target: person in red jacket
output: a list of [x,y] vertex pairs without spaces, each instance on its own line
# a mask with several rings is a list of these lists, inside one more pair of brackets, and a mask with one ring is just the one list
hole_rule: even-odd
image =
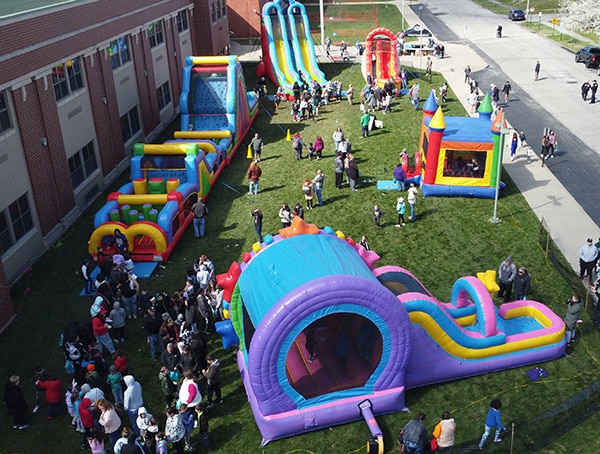
[[114,364],[116,368],[117,371],[120,372],[123,377],[127,375],[128,375],[128,369],[127,360],[126,356],[122,350],[117,350],[116,355],[114,360]]
[[103,308],[101,303],[103,299],[99,296],[95,301],[90,310],[92,317],[92,323],[93,333],[100,347],[101,352],[104,345],[112,356],[115,352],[115,348],[112,340],[109,334],[110,320],[106,318],[107,310]]
[[92,401],[88,398],[83,398],[80,403],[78,409],[80,418],[85,431],[82,442],[81,447],[82,450],[86,450],[89,449],[89,445],[87,439],[90,435],[91,431],[94,427],[94,418],[92,412]]
[[62,381],[54,374],[50,374],[48,380],[42,381],[37,381],[37,385],[46,391],[47,414],[47,418],[51,419],[55,417],[61,417],[65,414],[62,405]]

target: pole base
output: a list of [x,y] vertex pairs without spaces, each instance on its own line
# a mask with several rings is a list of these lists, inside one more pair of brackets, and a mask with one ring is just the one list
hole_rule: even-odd
[[492,217],[488,219],[489,222],[493,224],[498,224],[502,222],[503,221],[499,218],[495,217]]

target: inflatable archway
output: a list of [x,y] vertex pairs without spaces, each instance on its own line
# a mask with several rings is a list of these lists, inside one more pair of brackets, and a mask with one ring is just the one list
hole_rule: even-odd
[[367,35],[366,40],[365,51],[363,55],[362,68],[363,76],[367,81],[370,76],[380,86],[387,82],[390,78],[394,80],[396,87],[399,87],[401,83],[399,67],[399,60],[397,50],[397,38],[395,34],[389,30],[384,28],[376,28]]

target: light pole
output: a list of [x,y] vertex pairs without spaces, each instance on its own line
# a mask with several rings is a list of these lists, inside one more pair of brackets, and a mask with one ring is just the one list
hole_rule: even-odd
[[323,0],[319,0],[320,23],[321,41],[321,45],[323,48],[325,39],[324,26],[324,9]]
[[502,167],[502,162],[505,145],[505,139],[506,135],[510,133],[510,130],[506,128],[503,115],[501,115],[501,121],[495,125],[499,130],[500,134],[499,141],[499,148],[497,165],[496,186],[495,191],[494,206],[494,210],[493,215],[488,221],[495,224],[501,223],[501,219],[497,218],[498,197],[499,199],[500,182]]
[[402,30],[406,29],[405,28],[405,2],[406,1],[402,0]]

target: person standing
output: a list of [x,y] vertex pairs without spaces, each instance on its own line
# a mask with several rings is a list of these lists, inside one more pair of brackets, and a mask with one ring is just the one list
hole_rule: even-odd
[[406,204],[403,197],[399,197],[397,200],[396,206],[396,210],[398,214],[398,223],[394,226],[399,227],[406,225],[405,222],[404,215],[406,211]]
[[317,135],[315,139],[313,144],[317,162],[318,161],[322,158],[322,154],[324,147],[324,142],[321,136]]
[[418,110],[420,102],[420,85],[417,83],[415,83],[410,90],[409,95],[411,102],[413,105],[415,111]]
[[249,194],[257,195],[259,188],[259,180],[262,174],[262,170],[257,163],[257,161],[253,161],[250,166],[247,172],[247,176],[249,181]]
[[454,439],[456,427],[456,424],[449,411],[444,411],[440,422],[434,427],[433,436],[436,438],[438,447],[435,454],[451,454],[451,449],[454,445]]
[[588,238],[586,243],[580,248],[579,253],[580,274],[579,275],[580,280],[584,280],[583,279],[586,273],[588,277],[588,281],[590,284],[593,282],[594,274],[594,268],[598,259],[599,252],[597,248],[593,244],[592,238]]
[[257,234],[259,244],[260,242],[261,244],[263,240],[262,233],[262,228],[263,214],[261,209],[257,207],[251,214],[252,217],[253,215],[253,222],[255,230]]
[[394,179],[396,182],[398,191],[404,191],[405,189],[405,185],[406,175],[404,171],[401,163],[398,163],[393,172]]
[[192,206],[191,210],[193,214],[194,218],[193,220],[194,234],[196,238],[203,237],[205,232],[205,220],[208,210],[206,206],[199,198],[196,203]]
[[470,82],[470,76],[472,72],[470,65],[467,65],[464,70],[464,76],[465,74],[464,82],[467,84],[471,83]]
[[166,416],[165,433],[167,441],[173,444],[177,453],[178,454],[184,454],[184,447],[185,429],[179,413],[174,407],[169,407],[166,412]]
[[207,369],[203,369],[202,372],[203,376],[207,379],[207,388],[206,392],[207,398],[207,405],[209,408],[213,406],[213,393],[215,394],[217,403],[223,403],[220,384],[221,378],[221,366],[219,360],[210,354],[205,357],[208,365]]
[[151,304],[148,308],[143,320],[143,328],[147,335],[152,358],[156,361],[162,353],[162,346],[161,342],[160,329],[163,321],[161,316],[157,312],[154,305],[156,298],[154,297],[150,300]]
[[105,433],[109,438],[110,447],[113,448],[120,437],[120,433],[119,430],[121,426],[121,420],[117,413],[115,406],[113,403],[105,399],[99,399],[96,403],[96,407],[101,413],[99,419],[99,423],[103,428]]
[[344,164],[343,160],[342,153],[338,152],[334,161],[335,184],[335,185],[337,189],[341,189],[342,185],[343,176],[344,168]]
[[309,178],[305,178],[303,182],[302,189],[307,206],[307,209],[310,210],[313,208],[313,200],[315,195],[313,186],[312,182]]
[[124,393],[124,398],[123,407],[127,413],[133,429],[138,438],[140,435],[140,431],[137,424],[138,409],[144,406],[141,384],[135,380],[135,378],[131,375],[126,375],[123,380],[126,386],[126,389]]
[[580,314],[583,308],[583,301],[579,295],[573,295],[572,298],[567,301],[567,311],[564,319],[565,327],[565,332],[567,345],[571,344],[575,341],[576,327]]
[[536,64],[534,69],[535,75],[535,81],[538,81],[539,79],[540,65],[540,61],[538,60],[537,59]]
[[530,281],[530,277],[527,270],[523,267],[520,267],[515,277],[514,282],[514,288],[517,301],[518,300],[527,300],[527,294],[529,293],[531,284]]
[[381,227],[380,222],[381,222],[381,218],[383,214],[378,205],[374,205],[373,211],[373,215],[372,216],[375,223],[378,229],[382,228]]
[[368,243],[368,239],[366,235],[362,235],[361,239],[358,244],[359,244],[365,248],[368,252],[370,249],[370,247]]
[[503,87],[502,91],[504,94],[505,99],[505,103],[508,103],[509,98],[512,87],[509,81],[506,81],[506,82]]
[[5,384],[3,401],[9,416],[13,416],[13,429],[26,429],[29,425],[25,418],[25,413],[29,407],[25,399],[23,392],[19,386],[20,382],[20,377],[17,375],[12,375]]
[[558,145],[557,139],[554,131],[552,130],[551,130],[548,135],[548,152],[549,158],[554,158],[554,152]]
[[596,102],[596,93],[598,89],[598,84],[596,80],[593,80],[593,81],[590,88],[591,92],[591,98],[590,103],[592,104]]
[[250,145],[252,150],[253,156],[254,161],[259,162],[260,162],[260,159],[263,148],[263,142],[262,138],[260,138],[258,133],[255,133],[254,137],[251,141]]
[[370,114],[367,112],[363,113],[363,114],[360,119],[361,129],[361,138],[363,138],[368,137],[369,133]]
[[320,169],[318,170],[317,171],[317,175],[312,179],[313,188],[317,197],[319,206],[323,206],[323,202],[322,193],[324,181],[324,175],[321,169]]
[[282,228],[286,228],[291,226],[291,210],[288,204],[284,203],[280,209],[278,214],[281,220]]
[[502,402],[496,398],[490,402],[490,407],[485,422],[485,430],[479,444],[479,450],[483,449],[484,444],[489,435],[494,428],[496,430],[494,438],[494,443],[499,443],[502,441],[500,437],[502,430],[505,430],[505,427],[501,421],[500,416],[500,410],[502,406]]
[[353,191],[357,191],[356,187],[356,183],[359,177],[360,173],[356,162],[353,156],[349,153],[348,167],[346,171],[350,188]]
[[591,88],[589,81],[586,81],[582,84],[581,89],[581,94],[582,100],[587,101],[587,97],[589,92]]
[[350,83],[346,92],[348,102],[351,107],[353,105],[354,89],[353,85],[351,84]]
[[426,418],[426,414],[420,413],[417,418],[410,421],[405,425],[398,440],[398,444],[404,444],[406,453],[410,453],[421,454],[425,446],[429,443],[429,439],[426,428],[423,422]]
[[416,195],[418,192],[418,190],[414,183],[410,183],[410,188],[409,186],[407,200],[410,206],[411,211],[411,215],[409,219],[412,221],[416,221]]
[[499,286],[498,297],[503,299],[503,302],[506,303],[510,300],[512,292],[513,284],[517,273],[516,266],[512,261],[511,256],[508,256],[500,265],[498,270]]
[[516,132],[514,132],[512,137],[510,151],[511,162],[515,162],[514,161],[516,157],[516,152],[518,147],[519,141],[518,136]]

